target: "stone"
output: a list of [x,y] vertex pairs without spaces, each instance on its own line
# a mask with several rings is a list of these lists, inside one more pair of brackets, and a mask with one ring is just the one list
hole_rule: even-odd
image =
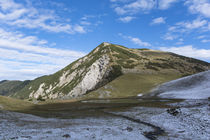
[[71,136],[68,134],[63,135],[62,137],[66,138],[70,138]]

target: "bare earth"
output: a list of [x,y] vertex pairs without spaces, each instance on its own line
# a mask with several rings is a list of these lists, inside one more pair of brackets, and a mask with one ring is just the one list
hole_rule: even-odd
[[84,105],[84,109],[78,112],[73,110],[60,112],[56,115],[49,112],[47,116],[42,114],[38,116],[27,114],[0,110],[0,139],[36,139],[40,140],[47,139],[51,140],[58,139],[74,139],[72,140],[93,139],[107,139],[111,140],[117,139],[124,140],[131,139],[129,140],[160,139],[178,139],[176,140],[185,139],[192,139],[207,140],[210,136],[210,113],[209,100],[191,100],[175,101],[164,99],[157,100],[150,99],[146,101],[139,98],[124,100],[126,99],[119,99],[119,108],[117,102],[114,107],[110,102],[110,100],[93,100],[81,102],[81,109]]

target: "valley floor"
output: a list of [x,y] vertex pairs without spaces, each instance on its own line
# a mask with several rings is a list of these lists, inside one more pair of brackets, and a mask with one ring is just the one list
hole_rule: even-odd
[[49,111],[46,118],[46,114],[37,116],[28,114],[6,111],[0,110],[0,139],[41,139],[39,140],[47,139],[51,140],[62,139],[85,140],[89,139],[106,140],[106,139],[113,140],[111,139],[127,140],[162,139],[178,140],[183,139],[192,139],[207,140],[210,136],[210,111],[209,100],[175,100],[161,99],[157,100],[150,99],[146,101],[139,98],[135,99],[131,99],[125,100],[119,99],[118,104],[114,101],[117,105],[113,105],[110,100],[91,100],[80,102],[80,111],[68,110],[69,111],[64,110],[58,114],[50,114]]

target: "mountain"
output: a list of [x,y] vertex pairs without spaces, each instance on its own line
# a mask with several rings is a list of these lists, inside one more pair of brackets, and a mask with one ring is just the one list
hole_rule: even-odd
[[7,96],[13,95],[12,94],[17,92],[22,89],[30,82],[29,80],[23,81],[16,81],[2,80],[4,81],[0,81],[0,95]]
[[145,92],[158,85],[158,84],[173,80],[185,76],[190,75],[210,69],[210,64],[206,62],[182,56],[172,53],[146,49],[130,49],[120,45],[116,45],[104,42],[94,49],[94,50],[84,57],[77,60],[54,74],[40,77],[32,81],[22,89],[14,94],[13,97],[20,98],[33,98],[54,99],[58,98],[65,99],[88,96],[97,97],[109,95],[108,97],[120,97],[133,96],[137,95],[141,92]]
[[187,99],[208,99],[210,96],[210,71],[207,71],[203,72],[182,78],[165,83],[159,86],[159,87],[152,91],[151,95],[159,96],[165,98]]

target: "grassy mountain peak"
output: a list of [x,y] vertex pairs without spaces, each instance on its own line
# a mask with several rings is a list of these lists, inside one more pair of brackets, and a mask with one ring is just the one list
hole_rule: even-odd
[[[22,98],[36,98],[51,99],[60,98],[65,99],[78,97],[83,96],[88,93],[90,94],[94,91],[103,87],[110,83],[114,82],[124,76],[131,74],[138,75],[155,75],[162,76],[161,80],[157,80],[154,84],[159,84],[163,82],[175,79],[184,76],[193,74],[210,69],[210,64],[206,62],[195,59],[182,56],[172,53],[153,50],[142,48],[144,49],[130,49],[120,45],[110,44],[112,43],[103,42],[97,47],[93,50],[87,55],[77,60],[54,74],[40,77],[32,81],[26,86],[21,90],[15,93],[13,97]],[[134,94],[132,92],[132,96],[138,94],[136,90]],[[132,85],[138,85],[138,80]],[[168,77],[163,78],[163,75],[168,75]],[[149,81],[154,81],[151,76]],[[142,76],[138,77],[141,81]],[[129,82],[133,80],[128,78]],[[128,85],[127,89],[131,88]],[[131,96],[129,93],[127,96]],[[117,83],[120,83],[122,80]]]

